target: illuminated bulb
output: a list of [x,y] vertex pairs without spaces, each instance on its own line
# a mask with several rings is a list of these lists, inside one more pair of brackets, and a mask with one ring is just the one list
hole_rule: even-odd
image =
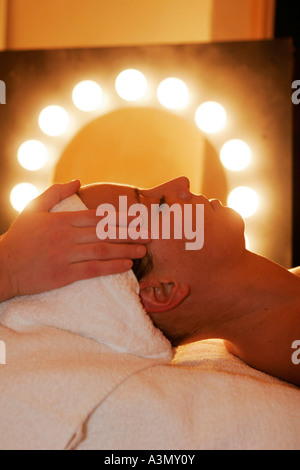
[[12,206],[19,212],[21,212],[26,206],[30,201],[39,195],[39,192],[37,188],[33,185],[29,183],[20,183],[13,188],[10,194],[10,201]]
[[234,139],[225,143],[222,148],[220,152],[220,158],[223,165],[228,169],[234,171],[238,171],[242,170],[248,166],[251,160],[251,152],[250,147],[243,141],[238,139]]
[[72,94],[72,98],[74,103],[77,108],[83,111],[87,112],[92,111],[98,108],[102,101],[103,95],[101,87],[95,82],[90,80],[86,80],[77,84],[74,88]]
[[65,109],[59,106],[54,105],[46,107],[42,110],[39,116],[39,125],[42,131],[46,134],[50,136],[57,136],[63,134],[67,130],[69,123],[69,116]]
[[28,140],[19,146],[17,157],[19,162],[22,167],[26,169],[31,171],[35,171],[41,169],[45,164],[48,158],[46,146],[42,143],[36,140]]
[[223,106],[216,102],[210,101],[211,102],[206,102],[200,105],[197,109],[195,113],[195,120],[197,125],[203,132],[208,133],[215,133],[221,130],[225,126],[227,117],[226,112]]
[[228,206],[236,211],[244,218],[251,217],[257,210],[259,205],[259,201],[257,193],[251,188],[243,186],[236,188],[230,192],[227,202]]
[[160,103],[164,106],[169,109],[179,109],[184,107],[187,105],[189,98],[189,92],[187,87],[185,83],[180,79],[171,77],[162,81],[159,85],[157,91],[157,96]]
[[120,97],[127,101],[135,101],[143,97],[146,92],[147,88],[147,82],[145,77],[140,71],[133,69],[128,69],[121,72],[118,76],[115,83],[116,90]]

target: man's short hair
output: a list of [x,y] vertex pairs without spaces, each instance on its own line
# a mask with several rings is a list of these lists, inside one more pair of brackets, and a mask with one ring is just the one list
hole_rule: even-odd
[[146,254],[143,258],[139,259],[134,259],[132,269],[136,277],[139,282],[148,274],[150,273],[153,268],[153,257],[151,253],[150,254],[149,249],[147,249],[147,253]]

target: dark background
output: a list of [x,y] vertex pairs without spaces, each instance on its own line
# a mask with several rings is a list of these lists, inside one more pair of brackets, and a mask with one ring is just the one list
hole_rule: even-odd
[[[300,80],[300,1],[277,0],[275,26],[275,38],[293,38],[294,46],[294,80]],[[300,188],[299,184],[300,176],[300,105],[293,105],[293,193],[293,266],[300,266]]]

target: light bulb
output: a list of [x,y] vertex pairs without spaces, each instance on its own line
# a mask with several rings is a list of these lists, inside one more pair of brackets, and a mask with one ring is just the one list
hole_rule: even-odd
[[160,103],[164,106],[169,109],[179,109],[183,108],[187,105],[189,98],[189,93],[187,85],[180,79],[172,77],[163,80],[159,85],[157,91],[157,96]]
[[46,134],[50,136],[57,136],[63,134],[67,130],[69,123],[69,116],[67,112],[63,107],[52,105],[47,107],[42,110],[39,116],[39,125],[42,131]]
[[195,120],[197,125],[203,132],[208,133],[215,133],[221,130],[225,126],[227,118],[226,112],[223,106],[216,102],[210,101],[202,104],[198,107],[195,113]]
[[47,148],[42,142],[35,140],[28,140],[19,146],[17,157],[19,162],[22,167],[26,169],[31,171],[35,171],[41,169],[45,164],[47,160],[48,156]]
[[17,184],[12,190],[10,194],[10,200],[13,207],[19,212],[21,212],[27,205],[30,201],[39,195],[39,191],[38,190],[35,186],[30,183],[28,183],[24,182],[24,183]]
[[135,69],[128,69],[121,72],[118,76],[115,83],[116,90],[120,97],[127,101],[135,101],[143,97],[146,92],[147,88],[147,82],[145,76],[139,71]]
[[251,150],[249,146],[242,140],[238,139],[233,139],[225,143],[221,149],[220,154],[220,159],[223,165],[228,169],[234,171],[240,171],[246,168],[249,164],[251,160]]
[[72,94],[72,98],[74,103],[77,108],[83,111],[87,112],[92,111],[98,108],[102,101],[103,97],[103,93],[101,87],[95,82],[90,80],[86,80],[77,84],[74,88]]
[[256,191],[249,187],[244,186],[240,186],[232,190],[229,195],[227,202],[228,206],[237,211],[243,218],[247,218],[253,215],[257,211],[259,204],[259,199]]

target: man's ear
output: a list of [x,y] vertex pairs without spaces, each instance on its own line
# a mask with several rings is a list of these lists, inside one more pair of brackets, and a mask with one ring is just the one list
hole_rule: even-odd
[[146,310],[150,313],[167,311],[173,309],[183,301],[189,295],[189,288],[188,284],[180,282],[176,280],[161,281],[148,279],[150,280],[143,280],[140,285],[140,298]]

